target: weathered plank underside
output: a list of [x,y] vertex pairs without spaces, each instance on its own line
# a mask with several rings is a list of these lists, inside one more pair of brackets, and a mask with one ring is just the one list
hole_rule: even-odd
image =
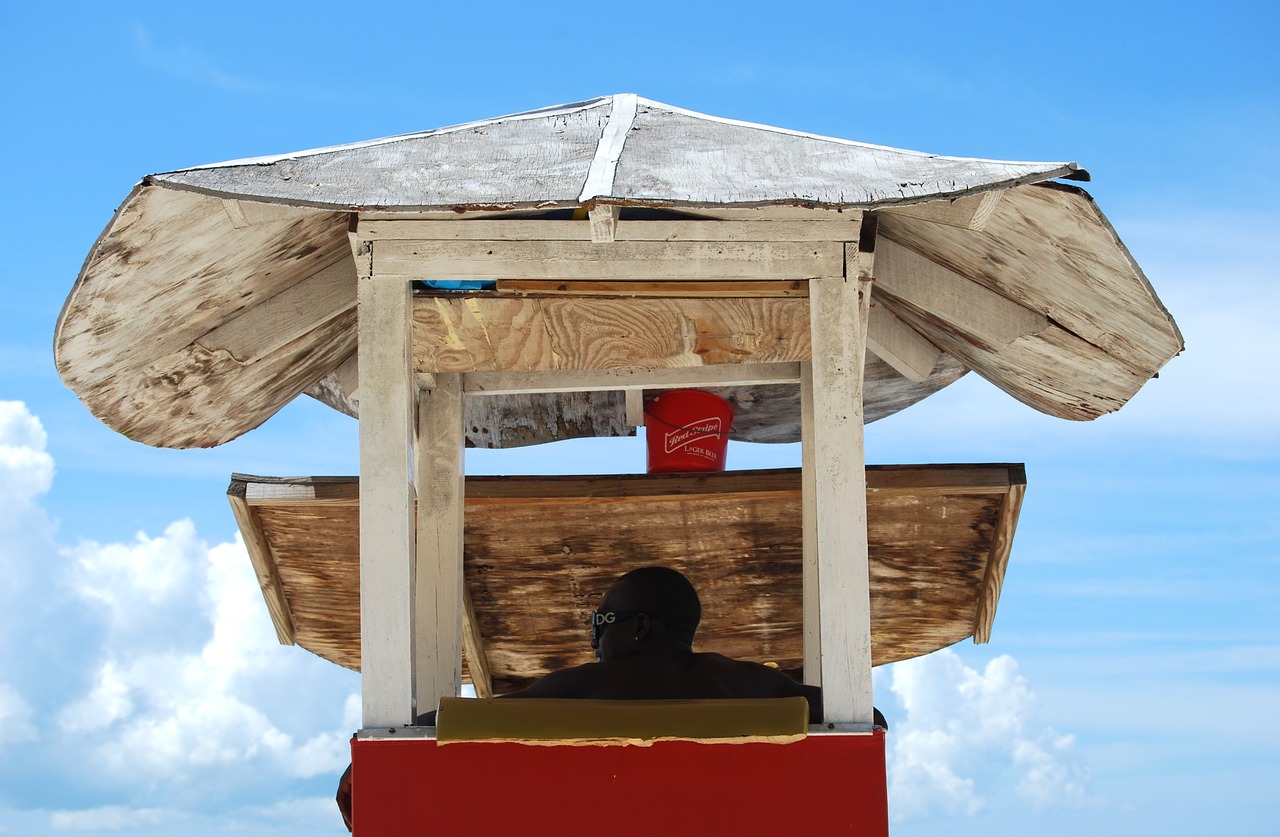
[[[465,580],[496,691],[505,691],[550,670],[592,660],[586,633],[587,616],[612,580],[629,569],[659,562],[686,572],[702,594],[704,613],[698,648],[801,669],[800,475],[796,469],[699,475],[466,479]],[[989,636],[1026,479],[1019,465],[868,467],[868,506],[871,559],[873,655],[877,664],[918,656],[972,636],[984,642]],[[280,635],[338,664],[359,669],[358,484],[355,479],[285,480],[236,476],[229,491]]]
[[[415,344],[423,368],[447,369],[498,333],[528,338],[514,357],[517,369],[547,364],[566,343],[521,327],[557,328],[590,350],[576,362],[594,368],[621,368],[620,351],[648,350],[635,369],[756,362],[801,355],[807,279],[841,274],[845,242],[856,242],[867,216],[880,228],[865,410],[869,420],[915,402],[972,369],[1039,411],[1084,420],[1118,408],[1183,345],[1176,327],[1106,220],[1083,191],[1038,182],[1081,174],[1073,164],[984,161],[924,155],[709,117],[622,95],[387,140],[155,175],[133,190],[90,253],[58,321],[54,355],[65,383],[109,426],[143,443],[176,448],[217,446],[257,426],[303,391],[349,413],[356,411],[355,377],[342,372],[355,350],[356,275],[403,278],[500,278],[493,295],[514,313],[477,324],[462,301],[433,321],[420,309]],[[572,436],[631,432],[618,421],[619,395],[568,393],[562,396],[501,395],[470,409],[476,444],[504,446]],[[688,316],[689,299],[663,309],[642,297],[689,297],[680,283],[705,281],[729,304],[719,314]],[[612,308],[609,341],[593,338],[581,301],[608,292],[634,308]],[[764,415],[794,414],[793,388],[747,389],[739,401]],[[530,300],[547,290],[574,297],[573,317],[555,319],[555,304]],[[572,221],[545,213],[563,206],[589,210],[599,217]],[[638,220],[638,207],[669,207],[661,222]],[[369,266],[357,266],[352,241],[369,245]],[[390,228],[417,223],[416,240],[401,240]],[[739,437],[764,440],[748,428],[764,425],[746,416]],[[535,417],[553,429],[526,431]],[[765,435],[793,440],[785,427]]]

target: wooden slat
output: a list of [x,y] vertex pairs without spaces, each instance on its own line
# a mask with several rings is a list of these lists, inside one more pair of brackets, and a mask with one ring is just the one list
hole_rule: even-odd
[[284,645],[294,645],[297,631],[284,588],[268,540],[256,511],[246,502],[244,485],[233,485],[228,495],[234,517],[240,530],[280,643]]
[[[561,475],[514,478],[468,477],[465,494],[467,505],[539,498],[552,502],[567,498],[624,498],[689,496],[712,494],[794,493],[800,489],[794,469],[728,471],[719,473],[615,474],[604,476]],[[1007,494],[1011,485],[1025,485],[1025,469],[1019,464],[941,464],[937,465],[867,466],[865,478],[868,496],[893,495],[916,497],[962,493],[968,495]],[[350,503],[359,500],[359,484],[356,477],[276,478],[233,474],[233,485],[243,484],[244,501],[248,506],[293,507]]]
[[409,468],[414,432],[415,387],[411,367],[410,290],[408,284],[365,277],[359,281],[359,315],[361,332],[379,337],[359,341],[362,400],[359,444],[361,473],[369,475],[363,486],[360,507],[360,591],[363,727],[394,726],[414,721],[414,690],[412,656],[412,606],[415,533],[413,479]]
[[909,380],[919,383],[927,380],[935,368],[942,353],[939,349],[883,306],[877,304],[873,296],[869,315],[867,343],[870,350]]
[[1062,418],[1086,421],[1121,407],[1147,381],[1143,370],[1070,332],[1045,317],[976,282],[882,237],[878,264],[877,299],[911,327],[984,378],[1035,409]]
[[[1182,349],[1182,337],[1142,272],[1090,197],[1075,187],[1047,184],[1005,191],[982,232],[899,217],[884,218],[883,235],[1029,310],[1046,315],[1064,330],[1122,364],[1140,370],[1142,381],[1148,380],[1170,358]],[[1087,393],[1093,382],[1082,382],[1080,389]]]
[[644,410],[644,395],[642,389],[627,389],[625,393],[625,403],[628,426],[638,427],[645,425]]
[[493,679],[487,657],[484,638],[479,626],[469,588],[464,584],[462,589],[463,605],[463,647],[470,679],[478,698],[494,697]]
[[620,207],[613,205],[596,205],[589,212],[590,240],[594,243],[611,243],[616,240],[616,230],[619,219]]
[[463,549],[464,467],[463,396],[460,375],[439,374],[432,390],[418,393],[415,459],[418,489],[416,555],[413,608],[416,709],[420,713],[436,709],[441,698],[460,694],[463,643]]
[[764,363],[663,369],[632,369],[593,371],[529,372],[472,372],[465,376],[467,393],[493,395],[517,393],[655,389],[685,387],[751,385],[793,383],[799,379],[799,365],[795,363]]
[[[812,210],[798,210],[787,220],[639,220],[619,220],[614,231],[614,242],[702,242],[843,241],[857,236],[860,213],[835,214]],[[363,240],[380,241],[396,240],[415,241],[592,241],[589,220],[523,220],[519,218],[468,220],[464,219],[428,220],[372,219],[362,214],[358,224],[358,234]],[[763,215],[762,210],[748,210],[749,215]]]
[[299,283],[254,307],[199,339],[197,343],[209,352],[226,352],[242,364],[253,363],[271,354],[322,325],[353,309],[356,304],[356,280],[355,265],[350,257],[345,257]]
[[1004,347],[1023,337],[1045,331],[1050,325],[1046,316],[1030,310],[886,238],[882,238],[878,247],[876,269],[876,287],[946,323],[948,329],[967,335],[975,342],[988,347]]
[[982,229],[994,211],[1005,190],[983,193],[950,200],[938,200],[906,206],[888,208],[881,210],[881,214],[896,215],[928,221],[934,223],[977,231]]
[[417,296],[414,303],[415,368],[420,372],[548,372],[571,370],[648,369],[799,361],[810,355],[807,299],[618,299],[547,297],[471,297]]
[[844,250],[838,242],[615,242],[608,244],[571,241],[416,241],[384,240],[373,243],[373,271],[376,276],[412,279],[454,279],[661,280],[794,280],[841,273]]
[[975,615],[973,633],[974,643],[979,644],[989,641],[1011,551],[1014,533],[1016,528],[1026,487],[1025,483],[1011,485],[1002,502],[998,526],[995,532]]
[[800,382],[802,459],[801,478],[802,484],[800,508],[801,516],[802,622],[802,667],[804,682],[808,685],[822,687],[822,637],[821,628],[820,565],[818,559],[817,495],[818,489],[818,467],[815,445],[811,443],[815,436],[815,405],[813,366],[812,362],[801,362],[800,366],[801,378]]
[[619,282],[572,282],[556,280],[498,280],[497,287],[498,292],[583,296],[687,298],[712,297],[729,298],[752,297],[808,297],[807,283],[800,280],[781,282],[763,280],[742,282],[725,281],[711,282],[645,282],[641,281]]

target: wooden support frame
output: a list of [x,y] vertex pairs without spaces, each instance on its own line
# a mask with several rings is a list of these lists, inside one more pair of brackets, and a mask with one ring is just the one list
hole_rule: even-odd
[[434,710],[442,697],[460,694],[464,614],[463,545],[465,406],[460,374],[442,374],[435,376],[433,389],[418,391],[415,454],[418,493],[416,559],[413,610],[415,690],[416,714]]
[[[619,242],[716,242],[819,241],[842,242],[857,235],[860,213],[845,214],[837,221],[814,220],[806,209],[804,219],[782,220],[729,220],[617,221],[613,230],[613,240]],[[456,241],[593,241],[590,216],[585,220],[531,220],[518,218],[501,220],[399,220],[362,217],[358,220],[358,235],[362,240],[375,241],[403,240],[421,243]]]
[[869,729],[872,722],[870,602],[862,396],[872,261],[872,252],[860,252],[850,243],[849,274],[810,281],[813,360],[803,365],[802,390],[805,652],[806,681],[814,681],[811,666],[819,666],[826,722]]
[[363,275],[358,281],[359,329],[364,338],[359,341],[359,365],[362,395],[360,429],[360,472],[368,478],[362,489],[360,517],[361,652],[362,668],[362,723],[364,727],[390,727],[414,721],[413,622],[414,561],[415,557],[414,481],[410,463],[415,432],[414,411],[417,390],[412,370],[410,285],[406,282]]
[[867,342],[869,349],[907,379],[917,383],[927,380],[941,357],[941,351],[885,307],[877,304],[873,298],[869,312]]
[[383,278],[398,277],[406,281],[440,276],[470,280],[530,279],[651,281],[655,278],[686,281],[735,280],[794,280],[841,273],[843,265],[843,248],[839,242],[740,241],[722,242],[616,241],[609,243],[531,240],[425,241],[391,239],[377,241],[372,249],[373,273]]
[[662,369],[593,370],[553,372],[475,372],[464,375],[464,387],[467,395],[493,395],[521,393],[661,389],[707,386],[726,386],[794,383],[800,380],[800,362],[764,364],[733,364]]
[[[377,634],[397,622],[412,632],[406,674],[402,669],[403,646],[366,660],[365,727],[398,723],[405,687],[420,709],[457,690],[462,647],[486,669],[461,583],[462,437],[463,400],[469,394],[607,389],[636,392],[663,386],[723,385],[740,379],[761,382],[800,381],[803,392],[804,484],[805,678],[824,687],[827,721],[849,730],[869,730],[872,721],[870,615],[862,402],[863,368],[868,341],[875,223],[864,224],[862,245],[836,241],[623,241],[621,223],[602,236],[603,212],[592,237],[589,225],[575,226],[570,240],[511,240],[465,236],[448,240],[413,240],[356,229],[351,236],[360,282],[361,330],[379,337],[360,347],[362,414],[374,404],[382,430],[362,419],[361,473],[378,475],[375,493],[389,508],[362,510],[361,569],[373,571],[367,587],[362,580],[362,622],[372,616]],[[713,364],[683,369],[435,371],[415,377],[410,280],[443,275],[460,278],[669,281],[807,280],[811,359],[760,364]],[[928,375],[929,345],[877,324],[878,342],[915,376]],[[417,543],[406,542],[393,505],[412,508],[414,479],[394,487],[412,441],[417,445],[416,483],[424,493],[416,517]],[[386,599],[389,579],[406,574],[393,556],[408,556],[410,601],[401,592]],[[418,430],[395,419],[404,404],[419,406]],[[375,603],[392,603],[392,616],[377,617]],[[366,629],[361,646],[380,641]],[[578,240],[579,230],[597,241]],[[380,549],[381,559],[365,554]]]

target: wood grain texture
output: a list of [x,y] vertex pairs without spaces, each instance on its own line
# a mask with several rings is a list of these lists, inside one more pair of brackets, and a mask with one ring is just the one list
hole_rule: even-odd
[[[1081,174],[1074,164],[971,160],[892,149],[712,117],[640,98],[618,160],[606,154],[615,193],[602,201],[580,195],[610,122],[614,99],[604,98],[404,136],[152,175],[131,192],[91,251],[59,318],[53,351],[61,377],[99,419],[136,441],[167,447],[214,446],[254,428],[304,389],[334,400],[335,390],[318,382],[354,350],[353,318],[344,314],[308,328],[305,321],[262,332],[253,318],[276,323],[285,293],[312,302],[302,284],[342,258],[355,258],[357,275],[372,275],[377,252],[407,278],[476,276],[562,283],[623,279],[648,287],[656,280],[785,282],[840,272],[831,255],[867,211],[883,215],[884,236],[1050,320],[1058,330],[1041,340],[1016,343],[994,359],[968,351],[954,362],[979,366],[1015,396],[1057,415],[1084,419],[1117,407],[1183,346],[1180,334],[1121,242],[1086,193],[1039,182]],[[539,218],[555,211],[620,206],[612,243],[591,243],[591,222]],[[941,349],[964,348],[964,340],[934,340],[928,313],[913,317],[904,305],[894,311]],[[1098,348],[1105,369],[1095,371],[1080,342]],[[1124,366],[1123,387],[1093,391]],[[666,213],[660,221],[626,220],[641,211]],[[416,254],[405,228],[431,246]],[[918,374],[921,366],[898,355],[903,367]],[[237,355],[247,337],[253,352]]]
[[381,240],[372,243],[372,270],[375,275],[410,279],[607,281],[611,280],[666,281],[753,280],[797,280],[841,272],[842,248],[838,242],[652,242],[648,241],[601,243],[569,241],[419,241]]
[[[55,336],[55,356],[62,379],[103,422],[128,437],[151,445],[180,448],[217,446],[257,426],[342,361],[354,348],[354,305],[316,324],[261,358],[238,359],[225,349],[204,347],[199,340],[344,258],[346,215],[294,209],[238,230],[216,198],[142,185],[118,212],[87,260],[61,314]],[[224,252],[221,244],[234,240],[236,246]]]
[[[689,574],[702,598],[705,612],[697,647],[751,660],[775,662],[794,673],[802,669],[800,473],[792,469],[700,475],[628,475],[613,477],[469,477],[466,484],[465,576],[494,687],[500,693],[558,667],[591,661],[586,618],[610,583],[629,568],[665,562]],[[972,636],[981,596],[999,595],[986,579],[997,531],[1009,527],[1001,516],[1006,494],[1025,479],[1021,465],[869,467],[867,471],[873,662],[878,664],[925,654]],[[232,486],[255,511],[297,623],[297,644],[339,664],[359,669],[358,481],[272,480],[237,475]]]
[[1032,407],[1062,417],[1084,419],[1117,409],[1183,347],[1181,334],[1140,269],[1088,195],[1075,187],[1047,184],[1008,191],[998,203],[980,232],[889,214],[882,219],[881,234],[954,273],[1045,318],[1051,327],[1003,347],[979,346],[976,352],[964,346],[974,342],[955,330],[945,316],[920,310],[902,317],[940,346],[957,354],[970,367]]
[[434,389],[417,393],[417,426],[414,455],[417,502],[413,614],[415,691],[417,707],[436,707],[441,697],[460,695],[465,615],[463,572],[464,485],[464,399],[460,375],[437,375]]
[[625,299],[542,297],[519,298],[415,296],[414,315],[415,368],[420,372],[522,372],[568,370],[646,369],[742,363],[776,363],[807,359],[809,352],[807,299]]

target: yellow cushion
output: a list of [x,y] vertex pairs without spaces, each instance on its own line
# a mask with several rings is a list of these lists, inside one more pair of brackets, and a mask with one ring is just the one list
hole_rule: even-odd
[[642,743],[662,739],[682,739],[728,741],[792,741],[806,735],[810,708],[804,697],[770,699],[658,700],[512,699],[442,698],[437,718],[437,740],[441,743],[465,741],[519,741],[531,743]]

